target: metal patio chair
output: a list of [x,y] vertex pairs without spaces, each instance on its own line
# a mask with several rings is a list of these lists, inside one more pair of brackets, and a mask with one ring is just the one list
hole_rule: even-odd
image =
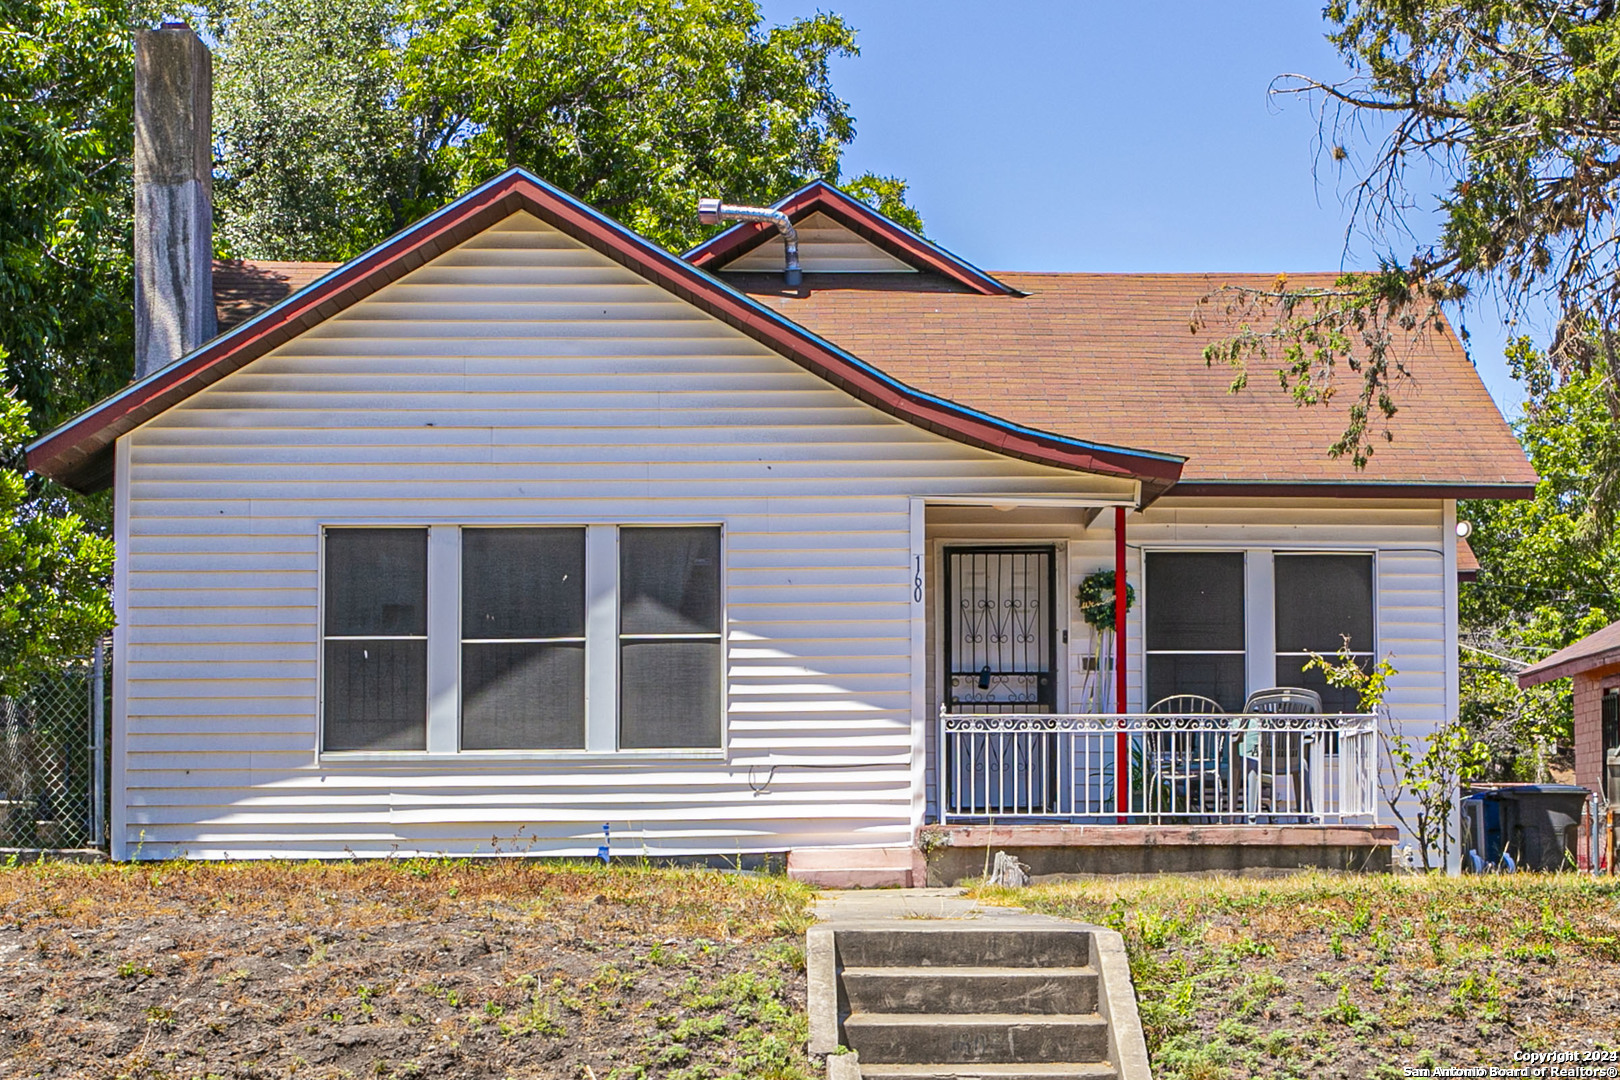
[[[1153,743],[1146,756],[1151,776],[1150,788],[1143,793],[1150,812],[1162,813],[1203,814],[1217,811],[1224,805],[1229,787],[1230,735],[1222,730],[1197,728],[1185,729],[1172,728],[1146,735]],[[1150,714],[1172,716],[1207,716],[1225,715],[1226,711],[1219,702],[1198,694],[1174,694],[1161,699],[1148,708]],[[1167,796],[1170,807],[1164,807]]]

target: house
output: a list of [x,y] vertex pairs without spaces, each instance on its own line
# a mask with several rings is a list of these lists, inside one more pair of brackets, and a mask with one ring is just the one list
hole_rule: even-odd
[[1573,679],[1575,783],[1595,793],[1608,805],[1620,804],[1620,623],[1612,624],[1550,655],[1518,674],[1520,688],[1528,688],[1562,678]]
[[[31,445],[30,467],[80,490],[113,489],[117,546],[111,833],[115,858],[511,853],[753,859],[788,851],[795,873],[842,881],[918,881],[921,844],[949,879],[993,842],[1053,870],[1381,864],[1397,835],[1380,803],[1374,722],[1301,670],[1310,650],[1393,657],[1392,714],[1419,737],[1457,710],[1458,498],[1528,498],[1536,478],[1470,364],[1449,335],[1423,341],[1394,435],[1363,472],[1325,454],[1343,419],[1262,385],[1233,396],[1187,327],[1195,301],[1233,275],[988,273],[819,182],[775,204],[797,227],[803,283],[785,285],[783,236],[771,224],[741,223],[676,257],[538,178],[514,168],[343,266],[211,265],[207,228],[207,52],[178,27],[140,35],[138,207],[151,207],[137,237],[141,355],[136,382]],[[1238,716],[1250,691],[1291,683],[1327,691],[1329,716]],[[1114,617],[1088,620],[1077,594],[1114,570]],[[1194,702],[1140,715],[1173,694],[1213,699],[1223,717]]]

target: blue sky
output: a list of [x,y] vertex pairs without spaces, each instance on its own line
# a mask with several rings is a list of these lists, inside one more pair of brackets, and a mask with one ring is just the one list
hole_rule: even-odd
[[[1345,68],[1325,37],[1319,4],[1300,0],[1109,2],[1098,0],[820,0],[762,0],[765,17],[774,24],[821,9],[836,11],[857,28],[862,56],[837,62],[834,85],[851,106],[859,133],[846,158],[846,175],[872,170],[905,178],[931,238],[986,269],[1121,271],[1301,271],[1374,266],[1381,244],[1363,236],[1346,248],[1346,180],[1315,153],[1316,116],[1305,100],[1278,101],[1266,92],[1274,77],[1288,71],[1335,78]],[[1480,374],[1506,414],[1516,413],[1523,396],[1500,357],[1508,331],[1487,299],[1462,311]],[[1382,245],[1400,255],[1410,254],[1412,240],[1391,236]],[[1544,328],[1525,327],[1542,342]]]

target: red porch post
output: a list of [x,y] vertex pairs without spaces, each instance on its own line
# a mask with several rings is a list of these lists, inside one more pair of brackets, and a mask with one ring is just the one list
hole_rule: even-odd
[[[1126,669],[1127,647],[1126,625],[1127,615],[1126,532],[1126,507],[1116,505],[1114,522],[1115,538],[1115,573],[1114,620],[1116,655],[1115,660],[1115,674],[1116,712],[1122,714],[1127,711],[1127,673]],[[1116,734],[1116,810],[1120,824],[1125,822],[1128,799],[1128,775],[1129,737],[1123,729]]]

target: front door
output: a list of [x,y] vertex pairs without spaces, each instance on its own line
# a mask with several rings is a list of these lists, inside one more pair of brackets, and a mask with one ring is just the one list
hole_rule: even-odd
[[[944,625],[945,707],[949,713],[1006,714],[1055,712],[1056,705],[1055,549],[1049,546],[949,547],[945,549]],[[1051,814],[1057,789],[1059,739],[1050,733],[996,728],[980,732],[962,731],[947,735],[943,755],[947,781],[947,811],[953,815],[1018,816]]]
[[945,549],[945,702],[948,712],[1008,713],[1049,712],[1056,710],[1054,659],[1056,653],[1055,550],[1052,546],[1032,547],[949,547]]

